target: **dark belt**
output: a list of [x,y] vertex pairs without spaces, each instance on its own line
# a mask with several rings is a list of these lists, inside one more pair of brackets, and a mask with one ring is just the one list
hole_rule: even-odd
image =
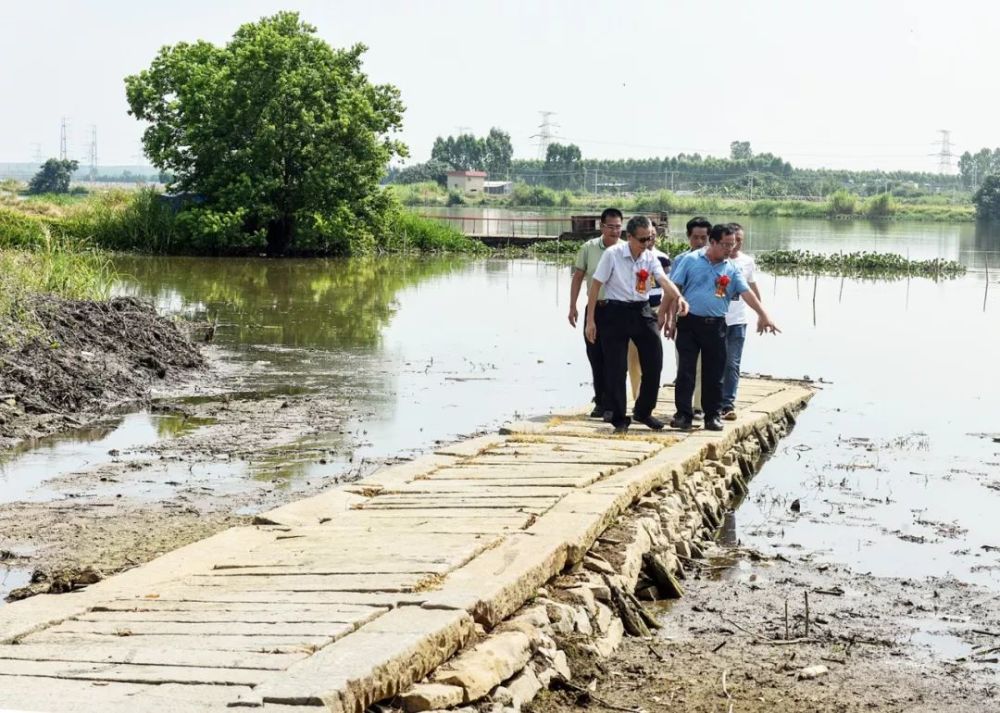
[[[637,301],[632,301],[610,300],[610,299],[603,302],[608,306],[632,309],[641,309],[649,304],[647,300]],[[600,304],[599,300],[598,304]]]
[[717,317],[713,316],[702,316],[691,314],[689,314],[683,317],[679,317],[679,319],[688,319],[709,324],[723,322],[725,321],[725,316],[721,316]]

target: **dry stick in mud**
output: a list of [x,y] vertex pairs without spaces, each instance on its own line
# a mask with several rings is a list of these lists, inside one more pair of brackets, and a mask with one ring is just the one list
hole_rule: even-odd
[[610,578],[607,574],[603,574],[604,581],[608,587],[612,600],[617,608],[625,629],[627,633],[632,636],[643,637],[650,637],[651,633],[646,625],[642,616],[636,612],[625,598],[620,588],[611,582]]
[[643,554],[643,559],[647,569],[660,593],[669,598],[679,598],[683,596],[683,589],[679,582],[669,570],[660,557],[651,552]]

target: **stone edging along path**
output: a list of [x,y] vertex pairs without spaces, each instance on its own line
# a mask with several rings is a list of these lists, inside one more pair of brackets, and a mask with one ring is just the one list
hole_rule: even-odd
[[[608,426],[577,414],[509,425],[499,434],[459,442],[412,461],[382,469],[362,481],[265,513],[257,525],[232,529],[72,594],[39,596],[0,608],[0,708],[42,711],[208,711],[240,706],[268,711],[320,709],[361,713],[371,703],[391,699],[411,711],[470,704],[486,696],[515,709],[555,675],[569,678],[565,660],[547,632],[592,633],[595,652],[609,654],[625,628],[634,634],[651,625],[632,593],[644,572],[651,580],[640,585],[667,594],[680,588],[681,557],[693,555],[746,485],[760,450],[772,450],[782,429],[812,396],[812,390],[798,383],[748,379],[741,382],[740,417],[722,432],[654,432],[637,427],[626,437],[613,437]],[[615,522],[632,533],[603,556],[588,553]],[[648,505],[657,496],[655,516],[619,520],[634,504]],[[660,403],[672,404],[672,389],[664,387]]]

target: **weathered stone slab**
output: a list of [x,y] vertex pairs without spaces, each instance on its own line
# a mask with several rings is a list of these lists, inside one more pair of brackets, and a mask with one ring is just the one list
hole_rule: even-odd
[[400,698],[404,708],[409,713],[419,713],[425,711],[450,708],[463,702],[464,694],[464,689],[459,686],[437,683],[425,683],[415,685],[401,695]]
[[124,617],[118,620],[104,621],[89,621],[69,620],[45,630],[52,634],[93,634],[117,636],[123,638],[135,635],[159,636],[163,635],[182,636],[293,636],[335,639],[340,637],[357,628],[351,622],[262,623],[222,622],[171,622],[134,620]]
[[344,490],[362,495],[371,496],[384,489],[396,486],[433,472],[438,469],[460,462],[462,457],[431,454],[410,461],[383,468],[363,479],[345,486]]
[[442,664],[473,635],[473,621],[465,611],[429,610],[404,607],[393,611],[354,633],[351,637],[324,648],[308,659],[293,665],[284,673],[275,675],[255,689],[254,696],[263,702],[291,705],[325,705],[330,710],[360,713],[370,704],[398,694]]
[[255,523],[262,524],[293,526],[319,524],[323,521],[341,516],[354,506],[366,500],[363,496],[342,490],[335,490],[312,497],[296,501],[260,514],[254,518]]
[[112,634],[80,633],[54,633],[47,630],[25,637],[23,641],[28,644],[48,644],[71,648],[84,647],[95,644],[107,645],[121,643],[121,639],[127,638],[126,646],[141,648],[197,649],[227,651],[292,653],[311,652],[333,642],[330,637],[314,636],[232,636],[136,635],[122,637]]
[[464,702],[476,701],[484,696],[493,688],[509,678],[525,667],[532,654],[531,640],[527,635],[519,631],[506,631],[491,636],[438,669],[432,677],[437,682],[461,687],[464,691]]
[[62,646],[54,644],[24,644],[0,646],[0,659],[11,659],[43,661],[75,661],[107,664],[112,663],[126,663],[139,665],[192,666],[206,668],[224,668],[274,670],[283,670],[293,663],[303,659],[308,655],[305,651],[294,653],[263,653],[256,651],[223,651],[187,648],[183,649],[158,647],[148,648],[132,646],[128,640],[119,640],[112,643],[96,643],[75,647]]
[[227,553],[244,551],[255,544],[268,541],[274,536],[264,527],[235,527],[162,556],[146,564],[92,585],[81,591],[63,595],[41,595],[0,608],[0,644],[10,642],[25,634],[41,629],[48,625],[84,612],[92,605],[104,599],[118,598],[143,594],[165,582],[170,582],[189,574],[208,571],[216,560]]
[[483,482],[429,479],[415,482],[394,490],[392,494],[441,494],[483,497],[503,496],[516,498],[527,497],[559,498],[567,492],[567,487],[554,487],[550,485],[536,485],[537,481],[524,482],[525,478],[514,482],[504,480],[492,481],[488,484]]
[[235,685],[254,685],[272,672],[245,668],[204,668],[193,666],[171,666],[52,661],[34,661],[0,658],[0,690],[4,685],[4,679],[9,676],[37,676],[40,683],[50,678],[101,681],[115,681],[127,683],[170,684]]
[[505,440],[501,435],[492,434],[463,440],[456,443],[439,447],[435,450],[435,454],[441,456],[453,456],[463,458],[470,458],[503,444]]
[[595,465],[600,466],[613,465],[625,467],[638,462],[637,458],[626,456],[620,456],[613,453],[575,453],[551,451],[547,454],[538,453],[526,454],[487,454],[476,458],[473,462],[478,465],[534,465],[565,464]]
[[556,537],[546,538],[520,533],[512,533],[501,545],[482,554],[463,567],[449,574],[438,590],[426,592],[425,607],[453,607],[465,609],[483,626],[491,628],[518,609],[538,588],[562,569],[566,560],[566,544]]
[[422,580],[436,573],[420,574],[346,574],[324,575],[268,575],[260,576],[244,575],[228,576],[206,575],[195,575],[188,580],[191,584],[204,588],[224,588],[230,591],[259,591],[282,592],[334,591],[351,592],[411,592]]
[[52,713],[87,711],[100,711],[104,713],[137,713],[141,711],[168,711],[172,713],[203,713],[222,710],[242,692],[249,693],[252,689],[246,686],[190,685],[167,684],[155,685],[67,680],[29,676],[4,676],[0,688],[0,709]]
[[[278,625],[313,623],[347,623],[356,624],[375,615],[360,612],[324,611],[311,610],[270,612],[266,610],[246,611],[232,611],[218,610],[210,611],[174,610],[136,611],[118,610],[112,611],[91,612],[77,617],[72,621],[109,622],[163,622],[208,624],[213,623],[232,623]],[[375,610],[383,612],[387,610]]]
[[160,589],[159,593],[114,601],[142,606],[146,603],[154,601],[172,601],[184,604],[219,603],[226,604],[282,605],[287,604],[342,604],[392,608],[404,604],[421,603],[421,596],[410,593],[388,592],[322,592],[312,591],[308,592],[227,590],[220,588],[181,584],[174,584]]

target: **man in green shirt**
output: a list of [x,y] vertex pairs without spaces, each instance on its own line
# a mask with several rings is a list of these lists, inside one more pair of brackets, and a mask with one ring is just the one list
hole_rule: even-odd
[[[578,252],[574,264],[574,270],[570,287],[569,323],[573,327],[577,327],[578,315],[577,303],[582,284],[585,279],[589,291],[594,272],[605,250],[618,243],[622,233],[623,223],[623,213],[615,208],[607,208],[602,212],[600,221],[601,235],[585,242]],[[599,343],[592,343],[585,339],[586,353],[592,369],[595,407],[590,415],[598,418],[603,416],[604,412],[610,410],[606,395],[608,391],[605,382],[605,371],[603,354]],[[603,309],[604,293],[603,287],[599,294],[599,301],[595,309],[594,319],[599,331]],[[587,322],[585,311],[584,324]]]

